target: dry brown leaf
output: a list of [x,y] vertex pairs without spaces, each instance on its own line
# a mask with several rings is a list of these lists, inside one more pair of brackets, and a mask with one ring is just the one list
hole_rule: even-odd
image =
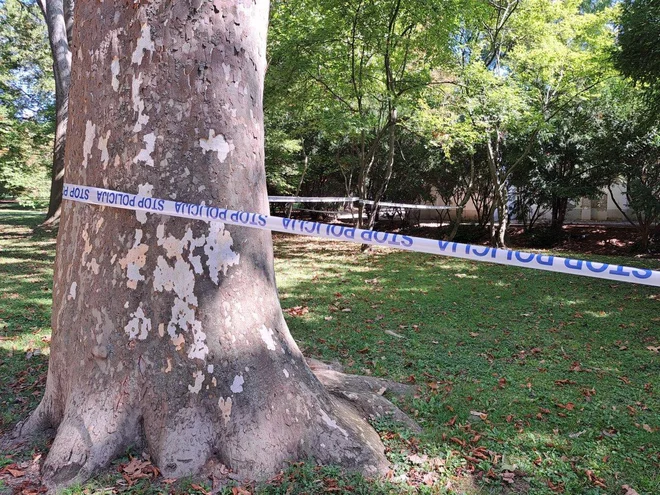
[[22,477],[25,475],[25,471],[22,470],[9,467],[7,467],[6,470],[8,472],[15,478]]
[[508,483],[511,484],[514,482],[515,474],[512,472],[506,472],[502,474],[502,480]]
[[625,492],[624,495],[639,495],[639,493],[631,487],[628,485],[622,485],[621,489],[622,488]]
[[470,415],[478,418],[484,421],[486,420],[488,416],[486,413],[473,410],[471,410],[470,413]]
[[306,306],[293,306],[295,307],[284,309],[283,311],[291,316],[296,317],[298,317],[306,314],[309,313],[309,308]]
[[202,486],[197,484],[192,484],[189,486],[195,490],[201,492],[205,495],[210,495],[211,492],[207,490]]
[[421,455],[421,456],[415,453],[410,455],[407,458],[411,463],[415,464],[420,465],[424,463],[428,460],[428,456],[426,455]]

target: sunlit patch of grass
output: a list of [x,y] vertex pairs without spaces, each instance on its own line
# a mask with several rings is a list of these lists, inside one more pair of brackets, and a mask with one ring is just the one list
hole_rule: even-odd
[[[373,257],[345,247],[334,253],[325,246],[322,260],[315,258],[311,240],[305,239],[305,252],[296,257],[289,242],[276,243],[276,255],[284,248],[288,255],[275,260],[280,290],[286,294],[285,306],[304,305],[310,312],[301,317],[287,316],[293,335],[309,355],[330,360],[340,360],[350,372],[375,374],[420,385],[419,398],[403,406],[426,428],[418,446],[421,453],[449,447],[465,460],[478,446],[517,462],[516,480],[523,479],[531,493],[554,493],[552,487],[568,493],[611,493],[626,483],[642,493],[660,493],[659,458],[644,446],[650,445],[660,426],[657,373],[660,369],[660,357],[646,348],[660,343],[660,326],[654,319],[658,313],[657,289],[483,263],[477,263],[388,250]],[[466,463],[478,472],[478,486],[490,493],[500,493],[503,460],[479,459],[479,463]],[[348,268],[342,273],[323,274],[322,262],[327,266]],[[599,256],[599,261],[631,265],[638,260],[606,259]],[[369,269],[356,274],[347,257]],[[488,415],[484,422],[469,413],[476,410]],[[643,265],[658,267],[659,262],[644,260]],[[297,274],[289,276],[291,262],[295,263]],[[606,491],[593,483],[605,479]]]

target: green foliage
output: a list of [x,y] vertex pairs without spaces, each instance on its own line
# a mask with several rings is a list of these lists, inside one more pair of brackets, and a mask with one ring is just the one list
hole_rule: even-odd
[[36,3],[22,3],[16,0],[7,0],[0,3],[0,197],[17,197],[23,205],[38,206],[49,196],[52,141],[54,130],[54,84],[52,74],[52,65],[45,27]]
[[633,87],[625,81],[615,79],[604,94],[601,110],[593,119],[594,139],[589,151],[589,160],[597,166],[611,183],[620,183],[624,185],[626,196],[626,204],[618,205],[623,211],[629,221],[638,227],[640,234],[640,246],[642,250],[648,250],[653,226],[660,221],[660,132],[658,125],[650,124],[647,117],[649,114],[648,99],[644,97],[642,89]]
[[[376,2],[320,0],[309,0],[301,2],[273,1],[269,37],[269,70],[266,83],[266,112],[268,132],[282,130],[290,139],[316,141],[316,153],[328,152],[318,156],[327,171],[333,171],[334,178],[328,183],[344,185],[344,194],[354,194],[363,187],[372,194],[388,181],[387,162],[393,145],[385,139],[395,109],[398,127],[406,123],[417,109],[417,99],[425,88],[437,83],[441,74],[433,71],[451,60],[451,38],[457,29],[461,2],[456,0],[380,0]],[[406,161],[397,159],[394,168],[402,178],[407,167]],[[278,158],[267,153],[267,161]]]
[[658,41],[660,37],[660,3],[656,0],[623,0],[619,23],[618,48],[614,57],[617,68],[625,75],[642,84],[653,103],[652,110],[656,116],[660,115],[660,91],[659,87],[660,77],[660,45]]

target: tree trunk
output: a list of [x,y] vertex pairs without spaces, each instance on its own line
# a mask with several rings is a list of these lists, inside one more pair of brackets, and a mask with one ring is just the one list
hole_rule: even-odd
[[551,229],[561,229],[564,224],[567,210],[568,206],[568,198],[565,198],[554,196],[552,200],[552,206]]
[[[86,479],[132,444],[143,443],[165,477],[180,477],[198,472],[208,460],[216,459],[246,478],[259,479],[276,473],[290,460],[313,458],[374,474],[387,468],[380,439],[358,410],[331,396],[310,370],[286,327],[276,291],[271,238],[269,232],[76,203],[64,202],[55,269],[51,354],[46,391],[41,404],[15,432],[21,438],[51,426],[58,430],[43,469],[45,482],[55,487]],[[265,214],[269,213],[264,166],[262,98],[268,12],[268,1],[167,2],[158,0],[147,3],[76,2],[73,39],[75,48],[66,165],[66,182]]]
[[53,60],[53,69],[56,92],[56,126],[53,155],[50,198],[48,211],[43,225],[55,225],[59,222],[64,179],[65,150],[68,113],[68,96],[70,83],[71,59],[68,30],[72,22],[71,0],[64,2],[60,0],[39,0],[39,4],[46,22]]
[[[295,196],[299,196],[302,188],[303,183],[309,164],[309,158],[306,152],[304,139],[302,139],[302,150],[304,158],[304,166],[295,195]],[[291,218],[293,207],[293,203],[288,203],[286,209],[286,214],[287,218]]]

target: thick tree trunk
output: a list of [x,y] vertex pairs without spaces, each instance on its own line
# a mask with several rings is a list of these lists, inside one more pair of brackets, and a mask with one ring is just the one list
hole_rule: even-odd
[[[57,486],[83,480],[133,443],[143,442],[165,477],[179,477],[197,472],[209,460],[215,458],[243,476],[259,479],[279,471],[289,460],[310,458],[376,474],[387,467],[380,439],[358,410],[330,395],[310,370],[287,329],[276,293],[271,238],[268,232],[75,203],[64,202],[55,270],[51,355],[45,395],[37,410],[15,432],[25,437],[49,426],[58,431],[44,465],[45,482]],[[158,0],[147,3],[77,2],[73,37],[75,46],[66,163],[66,182],[267,214],[268,208],[264,167],[262,98],[268,11],[267,0],[221,0],[172,3]]]
[[60,216],[64,178],[64,174],[66,134],[68,115],[68,96],[70,83],[71,61],[71,54],[69,46],[70,32],[72,21],[72,1],[54,0],[39,0],[39,4],[46,22],[53,61],[53,67],[56,92],[56,128],[53,153],[53,160],[49,206],[44,225],[54,225],[58,223]]

